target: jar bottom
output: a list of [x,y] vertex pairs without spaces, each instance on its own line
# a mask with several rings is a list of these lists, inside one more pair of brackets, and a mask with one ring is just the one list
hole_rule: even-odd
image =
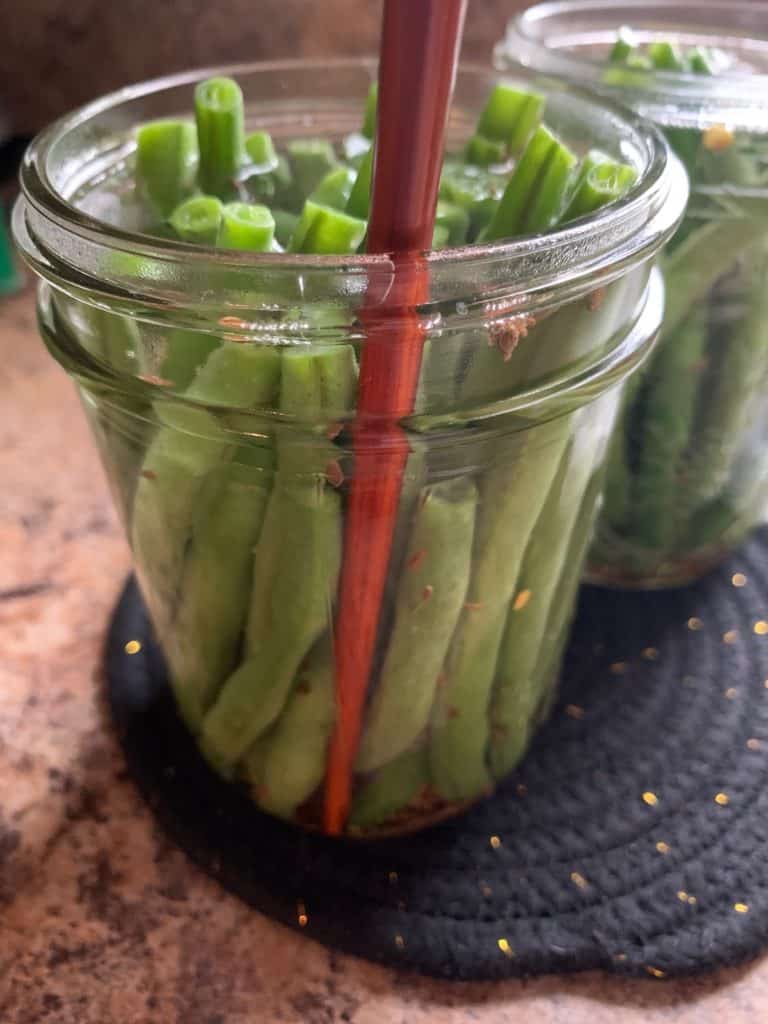
[[635,548],[625,560],[618,548],[607,558],[602,557],[599,547],[589,558],[583,578],[584,583],[609,589],[638,591],[674,589],[693,584],[717,568],[746,541],[757,524],[739,528],[739,532],[723,538],[721,542],[679,555],[669,554],[653,559],[651,552],[645,552],[642,563]]
[[493,795],[495,787],[491,788],[469,799],[460,802],[448,803],[441,801],[433,809],[426,812],[414,812],[410,815],[406,810],[401,816],[401,820],[386,824],[367,827],[349,826],[342,837],[361,841],[403,837],[443,823],[466,812],[474,806]]
[[[407,836],[438,825],[454,817],[458,817],[479,803],[493,795],[496,789],[495,784],[465,800],[449,802],[443,799],[436,793],[430,793],[417,797],[394,817],[379,824],[369,825],[349,825],[337,838],[358,841],[370,841]],[[321,796],[318,792],[292,819],[280,819],[306,832],[320,835],[325,834],[321,821]],[[270,810],[260,805],[257,797],[252,797],[254,804],[264,813],[274,816]]]
[[[447,801],[429,786],[393,817],[374,825],[349,825],[338,838],[362,842],[407,836],[441,824],[464,813],[494,795],[498,786],[516,770],[517,764],[512,771],[483,790],[468,798],[458,801]],[[546,723],[555,707],[559,693],[559,662],[558,668],[549,681],[530,721],[528,741],[518,761],[518,765],[524,760],[531,742],[539,729]],[[304,831],[316,834],[325,834],[320,822],[322,796],[319,791],[308,800],[292,819],[282,819]],[[252,794],[253,803],[259,808],[259,800]],[[266,808],[260,807],[264,813],[271,814]]]

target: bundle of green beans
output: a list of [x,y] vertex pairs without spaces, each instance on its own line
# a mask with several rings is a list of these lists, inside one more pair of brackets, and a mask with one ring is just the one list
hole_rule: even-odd
[[[610,457],[604,508],[591,558],[592,576],[614,583],[649,586],[687,581],[715,562],[760,521],[768,491],[768,467],[763,450],[768,431],[768,404],[762,398],[768,377],[768,292],[765,286],[768,257],[768,137],[713,124],[703,129],[675,125],[672,102],[667,123],[661,125],[691,179],[691,199],[686,218],[660,260],[666,284],[666,312],[661,341],[646,371],[629,387]],[[707,77],[728,69],[728,58],[718,51],[698,47],[685,51],[663,39],[641,48],[627,29],[620,31],[604,76],[608,83],[631,89],[638,73],[680,72]],[[751,462],[751,474],[739,468],[745,459]]]
[[[154,426],[134,467],[123,496],[138,572],[170,670],[179,708],[208,760],[224,777],[246,779],[259,806],[288,819],[311,817],[322,788],[328,742],[335,718],[332,624],[342,556],[350,425],[355,411],[358,353],[347,328],[354,314],[318,302],[300,311],[322,342],[292,344],[288,312],[277,315],[269,344],[242,343],[231,324],[218,337],[201,330],[169,331],[164,345],[153,345],[153,372],[170,394],[153,402]],[[561,649],[597,496],[596,487],[612,417],[598,402],[582,409],[552,407],[541,422],[513,417],[493,439],[461,440],[479,408],[553,372],[551,339],[564,366],[585,359],[623,327],[638,283],[609,283],[599,309],[580,304],[552,310],[538,326],[529,317],[507,316],[496,335],[484,323],[426,344],[377,658],[357,761],[351,828],[376,829],[477,797],[518,762],[553,683],[552,629]],[[195,123],[168,119],[137,130],[136,190],[145,206],[148,229],[186,243],[260,253],[353,254],[364,248],[371,185],[376,93],[372,88],[362,129],[341,141],[299,138],[279,147],[265,130],[246,133],[241,90],[232,79],[214,79],[197,86]],[[635,169],[599,151],[578,158],[542,121],[544,97],[501,83],[493,90],[464,152],[447,155],[443,171],[433,244],[452,246],[542,232],[621,197],[635,180]],[[514,346],[529,332],[531,344]]]

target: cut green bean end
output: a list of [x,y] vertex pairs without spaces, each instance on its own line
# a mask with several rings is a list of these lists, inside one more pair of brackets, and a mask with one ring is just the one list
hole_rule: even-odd
[[216,244],[223,213],[223,205],[218,198],[211,196],[197,196],[183,202],[174,210],[169,219],[170,225],[183,241],[212,245]]
[[246,251],[267,252],[272,250],[275,230],[275,223],[272,213],[266,206],[241,202],[227,203],[223,208],[217,239],[217,247]]

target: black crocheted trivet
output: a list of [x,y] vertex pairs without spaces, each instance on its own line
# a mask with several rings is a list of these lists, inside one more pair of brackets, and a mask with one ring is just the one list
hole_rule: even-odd
[[129,583],[111,625],[107,655],[110,702],[131,772],[165,829],[196,863],[253,906],[333,947],[368,958],[445,977],[473,979],[591,968],[664,977],[745,961],[768,942],[768,624],[768,533],[764,531],[728,564],[698,585],[674,593],[624,594],[586,589],[563,673],[562,700],[517,775],[494,796],[459,819],[405,839],[343,843],[301,833],[256,811],[243,793],[218,781],[204,765],[179,722],[137,592]]

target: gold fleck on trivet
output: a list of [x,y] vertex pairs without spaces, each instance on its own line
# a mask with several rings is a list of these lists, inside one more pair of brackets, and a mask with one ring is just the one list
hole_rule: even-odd
[[297,920],[300,927],[305,928],[308,923],[308,917],[305,905],[302,901],[297,901]]
[[760,740],[756,738],[752,737],[747,740],[746,743],[747,748],[753,751],[760,750],[761,746]]
[[130,655],[134,655],[140,652],[142,648],[140,641],[134,639],[127,642],[124,648],[126,654]]
[[724,691],[724,695],[727,699],[732,700],[736,698],[738,694],[738,689],[735,687],[729,687]]
[[749,912],[749,905],[741,902],[736,902],[733,907],[734,911],[740,914],[744,914]]
[[695,616],[688,618],[687,623],[688,629],[694,631],[700,631],[703,627],[703,623],[701,619]]
[[670,847],[668,843],[660,839],[655,845],[656,850],[660,853],[667,855],[670,851]]
[[666,977],[666,973],[662,970],[654,966],[646,965],[645,970],[652,976],[659,979],[662,979]]
[[729,796],[723,792],[718,792],[714,797],[714,801],[720,806],[726,806],[729,804],[730,800]]
[[703,132],[702,139],[703,144],[706,149],[713,152],[719,152],[729,148],[734,143],[734,133],[727,125],[719,123],[710,126]]
[[658,659],[659,653],[658,648],[652,647],[646,647],[642,652],[642,657],[646,660],[653,661]]
[[514,951],[506,938],[500,938],[497,943],[499,949],[509,958],[514,957]]
[[731,579],[732,585],[735,587],[740,588],[746,585],[747,581],[747,577],[742,573],[739,572],[734,574]]
[[645,791],[642,795],[642,799],[647,805],[652,807],[658,805],[658,797],[654,792],[650,791]]
[[492,835],[489,839],[490,846],[495,850],[499,849],[502,844],[500,837],[497,835]]
[[727,644],[731,645],[736,643],[738,639],[738,630],[732,629],[725,632],[722,637],[723,642]]
[[585,877],[575,870],[570,875],[570,879],[580,890],[586,890],[589,886],[589,884]]
[[753,630],[756,635],[763,636],[768,635],[768,623],[764,620],[759,620],[753,625]]

